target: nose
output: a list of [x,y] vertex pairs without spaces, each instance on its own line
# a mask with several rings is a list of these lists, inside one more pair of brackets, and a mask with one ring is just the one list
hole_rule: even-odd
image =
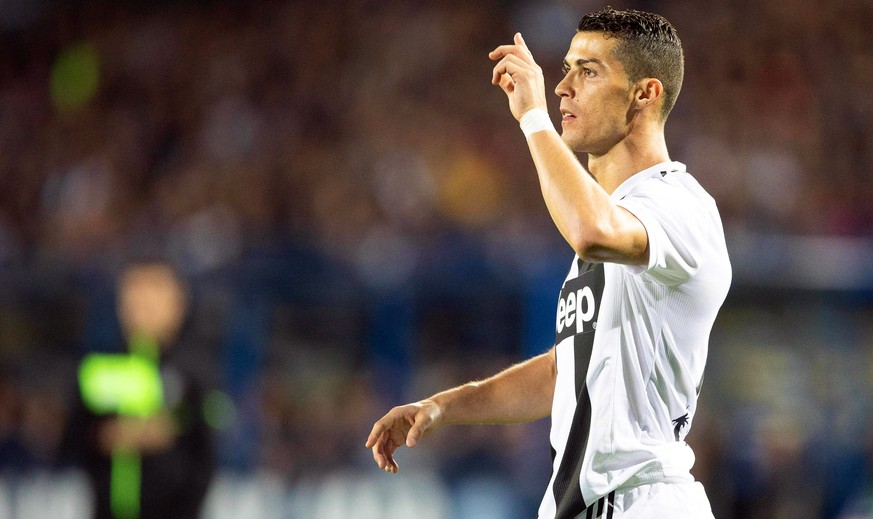
[[561,97],[572,97],[572,93],[569,78],[569,73],[555,86],[555,94]]

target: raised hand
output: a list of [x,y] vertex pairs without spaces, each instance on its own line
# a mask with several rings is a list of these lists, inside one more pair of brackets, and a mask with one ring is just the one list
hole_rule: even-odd
[[545,95],[544,79],[542,69],[538,66],[520,33],[515,33],[513,45],[501,45],[489,53],[489,59],[499,62],[493,67],[492,84],[497,85],[506,93],[513,116],[518,120],[529,110],[535,108],[547,110]]
[[431,400],[423,400],[416,403],[395,407],[375,423],[365,444],[366,448],[372,449],[374,460],[380,468],[390,473],[397,473],[399,467],[393,457],[393,453],[402,445],[412,448],[423,438],[438,428],[442,420],[443,413],[439,406]]

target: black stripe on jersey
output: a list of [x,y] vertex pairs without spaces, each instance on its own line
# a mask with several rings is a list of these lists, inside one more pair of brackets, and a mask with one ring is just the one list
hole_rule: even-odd
[[582,511],[575,519],[583,519],[583,514],[585,519],[612,519],[614,514],[614,507],[615,491],[611,491],[607,496],[602,497],[593,505]]
[[[567,441],[552,489],[556,504],[556,519],[575,518],[586,510],[587,506],[581,494],[580,482],[580,473],[589,433],[591,418],[591,403],[586,383],[587,372],[591,357],[599,308],[605,282],[603,265],[584,262],[580,264],[578,277],[567,281],[562,289],[559,302],[557,334],[556,343],[560,343],[567,330],[582,331],[572,334],[575,371],[575,389],[577,402]],[[583,320],[577,326],[577,319]]]
[[587,519],[595,519],[600,518],[603,510],[603,503],[604,499],[602,496],[596,503],[595,505],[590,506],[587,510]]
[[[593,342],[594,330],[577,335],[574,339],[574,356],[576,373],[577,403],[569,434],[568,440],[552,489],[555,497],[556,507],[556,519],[568,519],[576,517],[585,510],[587,506],[583,499],[579,483],[582,462],[587,442],[591,419],[591,404],[585,380]],[[581,381],[581,395],[579,386]]]

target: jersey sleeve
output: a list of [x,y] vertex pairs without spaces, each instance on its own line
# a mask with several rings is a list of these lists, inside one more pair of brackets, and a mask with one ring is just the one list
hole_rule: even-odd
[[626,267],[636,274],[647,275],[657,282],[673,286],[683,283],[695,275],[704,254],[708,233],[706,225],[710,218],[705,208],[706,202],[691,194],[682,185],[674,185],[655,179],[647,181],[645,188],[624,197],[615,203],[631,212],[644,226],[648,236],[649,258],[647,265]]

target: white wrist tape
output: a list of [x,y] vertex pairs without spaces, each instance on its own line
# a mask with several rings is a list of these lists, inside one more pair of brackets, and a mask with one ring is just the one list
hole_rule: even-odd
[[534,108],[536,109],[531,109],[524,113],[519,122],[521,128],[526,138],[529,138],[531,134],[541,131],[556,131],[553,124],[550,119],[548,114],[544,109]]

